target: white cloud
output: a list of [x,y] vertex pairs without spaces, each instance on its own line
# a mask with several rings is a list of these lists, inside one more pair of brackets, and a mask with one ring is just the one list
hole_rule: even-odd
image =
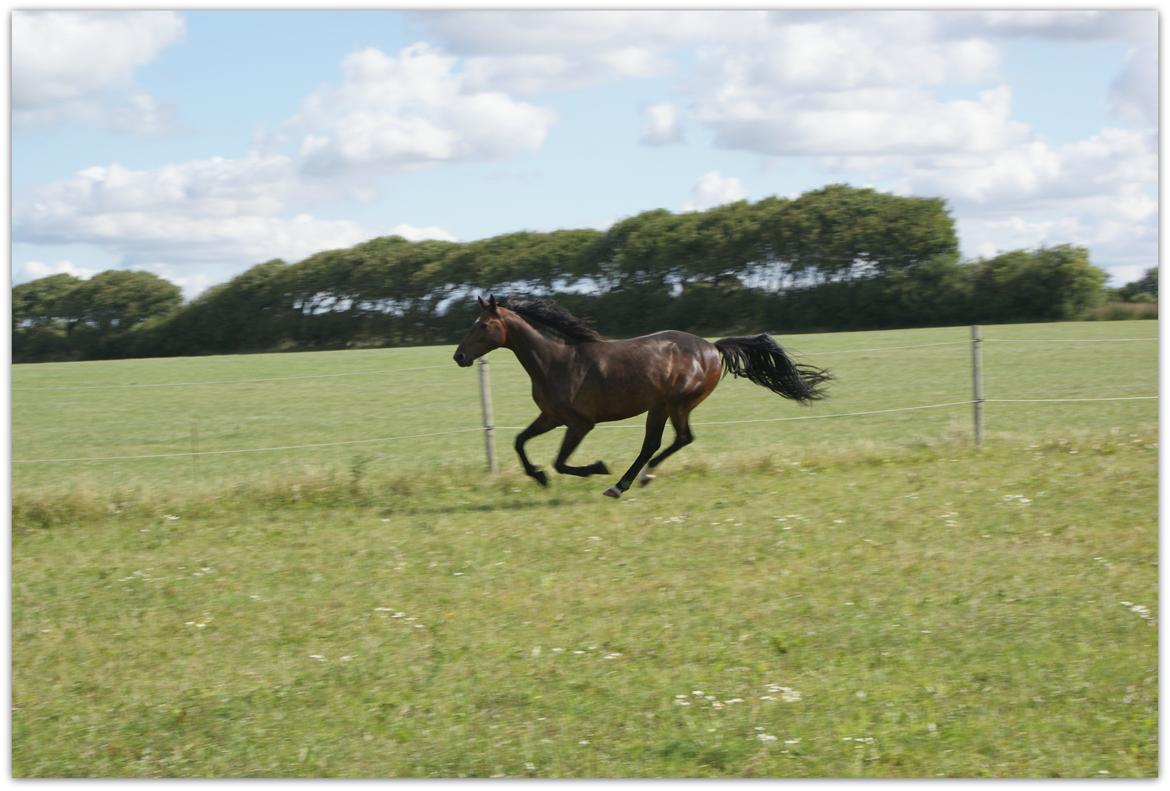
[[1153,41],[1146,41],[1130,48],[1121,72],[1112,81],[1108,98],[1110,109],[1119,118],[1151,128],[1157,128],[1159,111],[1158,90],[1159,69],[1156,35],[1156,27],[1151,28]]
[[[304,209],[340,197],[370,200],[378,193],[372,178],[377,172],[454,159],[490,158],[529,149],[543,141],[544,127],[531,128],[530,120],[549,121],[543,111],[513,102],[503,94],[462,92],[452,59],[423,48],[411,48],[395,59],[371,49],[355,54],[345,61],[346,80],[340,88],[321,90],[306,100],[299,115],[277,133],[263,136],[265,144],[239,158],[210,157],[148,169],[133,169],[117,163],[85,168],[71,177],[30,189],[15,202],[12,218],[14,240],[27,244],[90,244],[120,256],[122,266],[156,271],[190,292],[207,286],[210,271],[227,278],[249,264],[277,257],[295,262],[324,249],[347,247],[381,234],[394,233],[409,239],[456,239],[447,228],[400,223],[389,229],[369,227],[351,220],[319,218]],[[294,142],[287,131],[308,128],[297,154],[280,152]],[[335,172],[321,169],[328,159],[345,165]],[[157,109],[149,97],[140,97],[139,104],[149,111]]]
[[869,155],[990,150],[1018,140],[1027,128],[1011,120],[1010,88],[1003,85],[968,99],[939,99],[932,93],[936,86],[980,83],[996,77],[1000,54],[990,42],[976,38],[944,39],[937,34],[935,15],[919,12],[843,12],[830,15],[783,11],[772,16],[773,26],[734,43],[700,47],[694,77],[687,86],[693,117],[714,130],[718,146],[777,156],[804,155]]
[[48,244],[89,243],[122,255],[129,266],[160,262],[187,263],[229,260],[247,264],[277,256],[295,261],[321,249],[351,245],[377,234],[351,221],[318,219],[306,214],[287,217],[287,201],[303,188],[296,180],[292,161],[285,157],[252,155],[238,160],[214,158],[141,171],[117,165],[86,168],[70,178],[35,189],[30,199],[17,205],[13,215],[14,238],[20,242]]
[[68,274],[85,280],[95,274],[97,270],[76,266],[71,261],[63,260],[50,264],[35,260],[29,260],[20,266],[21,280],[33,280],[57,274]]
[[[921,193],[940,193],[968,204],[983,206],[1001,206],[1023,203],[1038,204],[1060,200],[1106,197],[1120,208],[1126,203],[1120,200],[1123,193],[1155,189],[1157,173],[1157,143],[1154,134],[1120,129],[1106,129],[1086,139],[1054,148],[1038,140],[977,156],[923,158],[904,164],[911,189]],[[1140,210],[1143,218],[1157,209],[1152,203]]]
[[130,88],[135,70],[155,59],[162,50],[180,40],[184,33],[184,21],[176,12],[164,11],[14,11],[12,17],[12,98],[13,120],[20,124],[43,124],[69,119],[105,125],[125,125],[131,117],[158,118],[158,100],[144,101],[140,93],[126,98],[118,94]]
[[945,199],[955,217],[963,256],[992,255],[999,251],[1065,243],[1088,246],[1094,263],[1112,273],[1116,282],[1125,282],[1126,273],[1158,264],[1157,138],[1155,132],[1110,128],[1078,141],[1056,147],[1034,136],[998,150],[933,155],[867,156],[824,158],[836,179],[856,183],[867,181],[896,194],[937,196]]
[[658,146],[681,142],[684,136],[678,112],[673,104],[666,102],[649,104],[643,110],[643,125],[641,137],[641,142],[648,145]]
[[461,73],[456,70],[457,59],[424,44],[415,44],[392,56],[372,48],[350,54],[344,59],[342,85],[323,89],[308,97],[287,127],[305,132],[299,153],[304,171],[315,174],[395,172],[441,162],[500,159],[533,152],[541,147],[556,115],[550,110],[518,101],[501,92],[469,90]]
[[468,79],[477,87],[528,93],[575,89],[622,78],[657,76],[671,71],[670,48],[679,43],[697,41],[706,36],[738,36],[750,30],[752,25],[767,25],[766,12],[578,10],[450,11],[421,14],[428,32],[452,52],[467,57]]
[[408,224],[399,224],[390,229],[390,234],[400,236],[409,241],[435,240],[455,242],[459,240],[451,232],[439,226],[415,226]]
[[966,36],[975,35],[1002,38],[1029,38],[1078,41],[1126,38],[1139,32],[1141,28],[1157,24],[1156,11],[1099,10],[983,10],[946,12],[937,16],[940,32],[952,36]]
[[802,93],[767,90],[729,83],[725,89],[703,98],[694,115],[714,130],[718,146],[772,155],[884,155],[993,151],[1026,139],[1030,130],[1010,117],[1010,90],[1006,85],[982,92],[974,99],[939,101],[923,91],[901,88],[878,88]]
[[747,194],[741,181],[734,177],[726,177],[715,171],[709,171],[700,178],[692,190],[692,198],[684,206],[684,211],[700,211],[724,204],[746,199]]

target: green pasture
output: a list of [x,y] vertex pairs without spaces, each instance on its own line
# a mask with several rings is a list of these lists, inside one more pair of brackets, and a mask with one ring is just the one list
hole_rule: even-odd
[[[499,429],[500,475],[483,471],[483,436],[476,431],[363,443],[353,441],[471,429],[480,424],[477,371],[456,368],[448,347],[14,366],[12,370],[12,772],[17,777],[491,776],[592,777],[1153,777],[1158,771],[1157,401],[1146,400],[987,403],[985,447],[971,446],[970,405],[885,412],[970,399],[968,329],[781,336],[781,344],[836,373],[829,401],[802,408],[741,380],[726,379],[695,415],[697,441],[661,468],[660,480],[615,502],[599,494],[613,480],[559,477],[543,490],[519,473],[511,449],[512,429]],[[1154,322],[985,326],[984,379],[987,399],[1120,398],[1157,394],[1157,342]],[[496,424],[521,427],[535,415],[521,368],[499,350],[490,357]],[[623,470],[642,439],[634,428],[598,428],[573,457]],[[314,445],[328,447],[116,461],[21,462]],[[533,460],[549,468],[560,437],[558,431],[529,444]],[[853,413],[875,414],[767,422],[734,422]]]
[[[14,492],[85,486],[100,491],[176,485],[215,488],[252,480],[361,466],[368,474],[436,469],[457,474],[479,474],[484,458],[477,373],[451,362],[452,347],[417,348],[23,365],[12,368]],[[885,448],[913,446],[946,435],[971,436],[971,407],[964,405],[843,418],[709,425],[704,423],[802,418],[967,401],[971,398],[971,355],[966,327],[934,329],[783,336],[778,340],[801,359],[830,369],[836,375],[828,400],[802,408],[744,380],[726,379],[693,415],[697,440],[683,458],[716,460],[728,452],[757,451],[782,454],[845,445]],[[1090,398],[1157,395],[1157,341],[1099,342],[1113,338],[1153,338],[1157,323],[1146,321],[995,326],[984,328],[984,394],[986,398]],[[986,429],[991,438],[1061,435],[1071,429],[1106,430],[1157,420],[1156,400],[1053,404],[987,404]],[[501,465],[516,466],[510,438],[537,415],[525,372],[506,349],[488,355]],[[596,428],[573,457],[580,463],[603,457],[618,476],[641,447],[641,419]],[[35,460],[238,451],[302,445],[319,446],[301,449],[94,462],[20,463]],[[550,463],[561,440],[559,430],[531,441],[529,456]]]

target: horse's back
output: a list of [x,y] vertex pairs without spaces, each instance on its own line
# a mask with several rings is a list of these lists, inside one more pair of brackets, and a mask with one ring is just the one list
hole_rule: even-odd
[[718,381],[721,370],[721,357],[716,347],[705,339],[683,331],[667,330],[628,339],[590,343],[587,353],[592,368],[590,401],[597,403],[600,420],[614,420],[638,414],[656,406],[705,397]]

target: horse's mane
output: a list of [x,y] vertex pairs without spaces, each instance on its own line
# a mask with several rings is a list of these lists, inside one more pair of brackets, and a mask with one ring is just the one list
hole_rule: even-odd
[[593,327],[589,320],[577,317],[560,305],[550,300],[538,298],[520,298],[506,297],[498,301],[499,305],[513,311],[541,331],[550,331],[571,342],[580,342],[601,340],[601,336]]

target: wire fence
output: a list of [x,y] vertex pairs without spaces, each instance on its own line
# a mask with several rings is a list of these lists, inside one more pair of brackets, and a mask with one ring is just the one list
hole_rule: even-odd
[[[494,425],[489,407],[485,410],[484,425],[449,430],[327,442],[294,444],[253,448],[180,451],[166,453],[13,459],[12,464],[44,464],[152,460],[176,458],[218,456],[383,444],[409,440],[499,430],[521,430],[527,426]],[[973,372],[975,397],[970,399],[881,409],[810,415],[730,420],[692,421],[692,425],[703,426],[774,423],[856,417],[987,404],[1018,404],[1069,403],[1158,400],[1157,394],[1097,397],[1005,398],[983,398],[981,394],[981,373],[976,363]],[[179,382],[64,386],[13,387],[13,391],[77,391],[115,389],[215,386],[243,384],[258,384],[357,376],[386,375],[450,368],[448,364],[390,368],[376,368],[334,373],[243,379],[227,379]],[[983,339],[973,332],[973,341],[952,341],[905,345],[895,345],[817,352],[816,357],[969,345],[981,343],[1001,344],[1018,343],[1093,343],[1158,342],[1158,336],[1128,338],[1022,339]],[[639,423],[598,424],[601,429],[644,429]],[[977,413],[976,437],[978,442],[982,433]]]

